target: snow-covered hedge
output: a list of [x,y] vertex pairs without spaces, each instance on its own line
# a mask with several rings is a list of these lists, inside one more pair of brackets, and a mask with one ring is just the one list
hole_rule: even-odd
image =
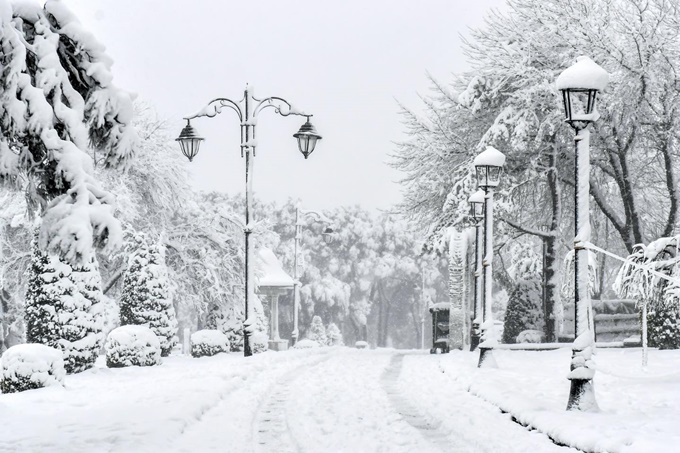
[[63,356],[60,350],[40,344],[22,344],[13,346],[6,350],[2,356],[2,360],[0,380],[0,390],[4,393],[11,393],[57,385],[63,385],[65,374]]
[[525,330],[520,332],[516,338],[516,343],[539,343],[543,342],[544,337],[544,333],[542,331],[534,330]]
[[191,335],[191,355],[196,358],[200,357],[209,356],[224,352],[229,352],[230,348],[229,338],[225,334],[218,330],[205,329],[196,332]]
[[119,327],[111,331],[107,339],[105,347],[106,353],[106,363],[108,367],[147,366],[156,365],[161,363],[161,345],[159,340],[152,330],[145,326],[139,325],[128,325]]
[[319,343],[313,340],[308,339],[304,339],[297,342],[294,347],[296,349],[303,349],[316,348],[320,347]]
[[255,332],[250,336],[251,344],[251,349],[254,354],[265,352],[269,349],[269,339],[267,334],[262,332]]

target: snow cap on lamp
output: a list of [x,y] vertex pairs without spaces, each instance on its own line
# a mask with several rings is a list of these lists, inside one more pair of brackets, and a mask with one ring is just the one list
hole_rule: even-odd
[[577,62],[562,72],[556,80],[556,88],[562,92],[566,122],[576,129],[583,129],[591,122],[596,121],[599,116],[596,107],[596,101],[597,93],[605,89],[609,81],[609,74],[601,67],[588,57],[582,56],[577,58]]
[[470,196],[468,200],[471,210],[471,215],[474,220],[479,220],[483,219],[484,215],[484,210],[485,194],[483,190],[479,189]]
[[492,146],[488,146],[485,151],[476,156],[473,162],[476,169],[476,173],[479,187],[484,188],[492,188],[498,186],[500,179],[500,171],[505,162],[505,155],[493,147]]

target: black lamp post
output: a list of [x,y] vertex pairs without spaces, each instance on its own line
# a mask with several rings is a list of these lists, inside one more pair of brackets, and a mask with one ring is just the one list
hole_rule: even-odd
[[556,82],[557,88],[562,92],[565,115],[565,120],[575,131],[575,225],[574,254],[575,338],[572,350],[571,370],[568,377],[571,381],[571,386],[567,410],[597,410],[593,381],[595,366],[593,359],[594,336],[591,326],[593,321],[592,306],[589,293],[588,256],[586,245],[590,240],[589,195],[590,164],[589,159],[589,141],[590,133],[587,128],[590,123],[597,120],[599,116],[596,107],[596,96],[608,85],[609,75],[605,70],[587,57],[579,57],[576,63],[561,73]]
[[482,254],[483,250],[482,245],[482,240],[484,212],[485,192],[480,189],[471,195],[468,200],[471,208],[471,218],[474,220],[476,233],[475,240],[475,262],[474,279],[475,283],[474,290],[474,298],[473,317],[471,329],[471,340],[470,351],[474,351],[478,346],[480,338],[480,327],[482,320],[481,318],[483,310],[482,305]]
[[297,110],[287,101],[279,97],[270,97],[263,99],[258,99],[253,96],[251,87],[246,87],[243,98],[239,103],[226,98],[216,98],[195,115],[186,118],[187,124],[182,130],[177,140],[184,155],[191,161],[197,154],[203,138],[199,136],[190,123],[191,119],[202,117],[214,117],[221,112],[224,107],[231,109],[237,114],[241,128],[241,157],[245,156],[246,201],[245,212],[245,259],[244,344],[244,356],[251,356],[252,352],[249,338],[253,328],[254,321],[251,317],[250,302],[251,298],[254,293],[254,282],[252,276],[252,245],[249,237],[251,232],[252,190],[252,183],[253,159],[257,143],[255,139],[255,130],[259,113],[270,106],[275,112],[282,116],[296,115],[305,116],[307,120],[294,136],[298,141],[299,148],[306,159],[314,150],[317,142],[323,137],[318,135],[309,120],[311,115]]
[[484,211],[484,257],[482,263],[484,271],[483,298],[483,321],[481,325],[481,341],[479,345],[480,353],[478,367],[497,367],[492,351],[496,343],[492,311],[492,275],[493,253],[493,199],[494,189],[499,185],[502,168],[505,162],[505,155],[489,145],[486,150],[478,155],[473,162],[475,167],[479,187],[483,190],[485,195]]

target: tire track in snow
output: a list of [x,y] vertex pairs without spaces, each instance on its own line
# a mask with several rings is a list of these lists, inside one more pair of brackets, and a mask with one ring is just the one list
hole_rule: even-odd
[[286,413],[286,405],[290,398],[290,389],[294,381],[300,378],[300,370],[308,371],[312,367],[316,366],[330,359],[329,354],[311,363],[305,363],[291,370],[279,377],[275,383],[270,387],[267,394],[260,403],[253,419],[253,440],[255,452],[270,453],[274,451],[278,453],[302,453],[302,448],[293,435],[289,423],[289,418]]
[[389,365],[384,372],[381,378],[381,383],[397,413],[410,425],[419,431],[422,437],[443,452],[479,452],[479,446],[466,441],[464,437],[456,433],[455,437],[451,436],[452,433],[442,428],[442,422],[412,404],[408,397],[400,391],[399,380],[403,365],[404,354],[397,353],[392,357]]

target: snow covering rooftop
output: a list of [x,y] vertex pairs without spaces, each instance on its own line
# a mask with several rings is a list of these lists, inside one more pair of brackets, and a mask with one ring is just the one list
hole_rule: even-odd
[[488,146],[485,151],[476,156],[473,162],[473,166],[493,166],[502,167],[504,164],[506,159],[505,155],[495,148],[491,146]]
[[273,251],[267,248],[262,248],[259,252],[260,261],[258,266],[261,271],[263,271],[263,275],[258,279],[258,288],[274,287],[283,288],[292,288],[294,285],[294,281],[283,269],[280,262],[273,252]]
[[594,89],[600,91],[604,90],[609,81],[609,73],[587,56],[581,56],[577,58],[577,62],[562,72],[558,77],[556,81],[557,90],[576,89]]

